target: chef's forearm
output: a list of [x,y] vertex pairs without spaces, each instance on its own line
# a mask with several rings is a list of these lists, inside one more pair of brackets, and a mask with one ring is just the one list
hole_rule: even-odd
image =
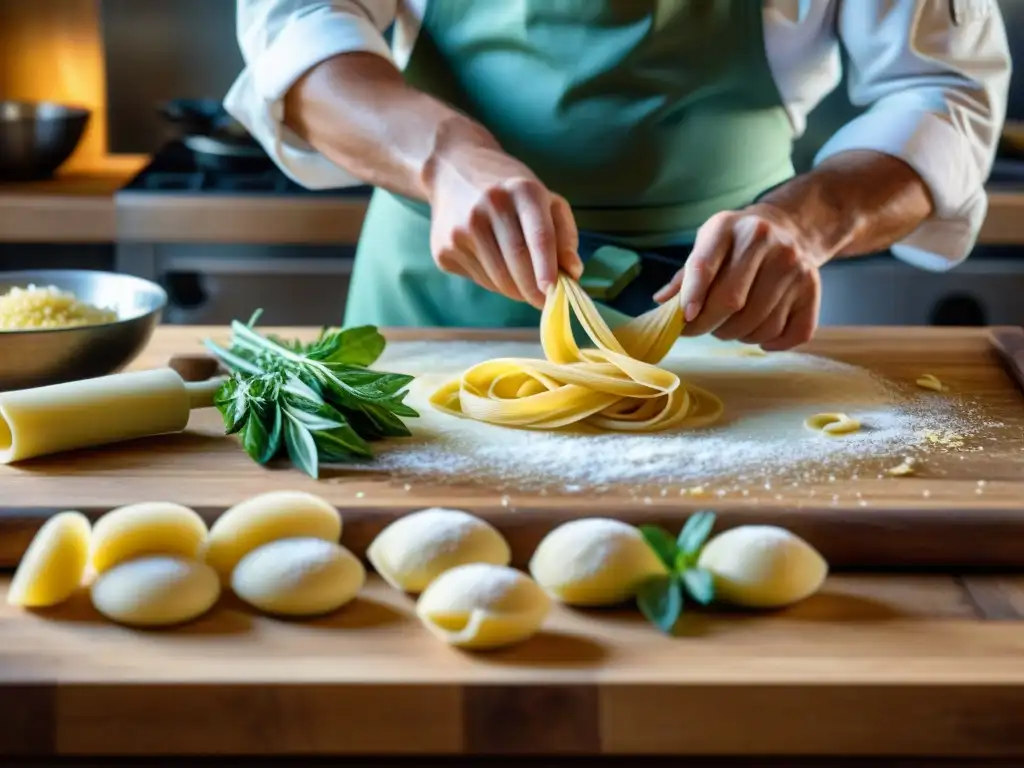
[[905,163],[891,156],[875,152],[858,150],[837,154],[809,172],[796,177],[772,191],[759,202],[782,210],[809,239],[824,260],[868,254],[887,249],[914,231],[934,211],[931,196],[921,177]]
[[392,63],[378,55],[367,53],[346,53],[325,61],[312,69],[291,88],[285,98],[285,124],[321,153],[364,182],[421,200],[427,200],[431,180],[440,158],[465,145],[497,146],[495,140],[482,126],[441,102],[407,85]]

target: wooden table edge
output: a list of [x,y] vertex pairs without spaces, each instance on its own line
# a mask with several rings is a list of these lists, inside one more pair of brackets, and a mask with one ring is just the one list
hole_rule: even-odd
[[[182,756],[332,755],[337,756],[464,755],[599,755],[784,756],[807,755],[1024,757],[1024,684],[838,684],[662,685],[657,683],[516,685],[492,684],[375,685],[371,691],[364,683],[181,685],[40,683],[0,687],[0,710],[18,713],[0,728],[0,756],[42,757],[115,755]],[[306,712],[302,729],[275,725],[295,718],[295,712]]]

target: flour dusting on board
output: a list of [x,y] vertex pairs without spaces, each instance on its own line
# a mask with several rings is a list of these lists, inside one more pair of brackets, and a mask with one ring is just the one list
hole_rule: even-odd
[[[615,434],[599,435],[528,431],[493,426],[436,412],[426,401],[436,388],[477,362],[502,357],[542,357],[538,344],[507,342],[393,342],[378,365],[417,376],[408,399],[422,416],[409,421],[415,437],[379,445],[372,468],[408,478],[473,480],[518,489],[554,487],[569,491],[616,485],[686,485],[748,474],[771,475],[798,467],[805,471],[849,466],[853,459],[892,456],[896,461],[916,446],[936,443],[936,435],[969,436],[976,427],[950,399],[901,389],[863,369],[814,356],[792,353],[751,356],[746,348],[712,339],[682,340],[662,364],[693,383],[707,388],[724,399],[727,412],[720,423],[706,429],[649,435]],[[843,412],[862,422],[861,432],[829,438],[809,430],[802,424],[809,415],[832,411]]]

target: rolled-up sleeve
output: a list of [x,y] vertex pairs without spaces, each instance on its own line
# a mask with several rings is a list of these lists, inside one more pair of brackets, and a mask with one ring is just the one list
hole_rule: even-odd
[[922,177],[934,200],[934,214],[892,249],[894,255],[904,261],[930,271],[944,271],[963,261],[972,250],[988,209],[984,185],[990,172],[1005,115],[1011,69],[1011,61],[1004,25],[996,0],[839,0],[837,27],[840,40],[848,55],[848,85],[851,102],[867,110],[840,129],[819,151],[815,164],[846,150],[874,150],[902,159]]
[[382,34],[395,19],[398,0],[237,0],[237,37],[246,66],[224,99],[225,109],[243,125],[264,148],[282,171],[299,184],[316,189],[345,187],[362,183],[321,154],[283,124],[283,98],[292,85],[310,69],[328,58],[347,52],[366,51],[390,58],[390,50]]

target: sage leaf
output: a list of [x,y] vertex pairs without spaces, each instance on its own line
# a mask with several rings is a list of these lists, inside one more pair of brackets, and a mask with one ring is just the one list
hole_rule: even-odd
[[688,518],[678,537],[678,548],[688,557],[692,557],[698,554],[706,542],[717,519],[714,512],[704,510],[696,512]]
[[700,568],[691,568],[682,572],[681,577],[687,593],[695,600],[702,605],[709,605],[714,599],[715,592],[713,575],[708,570]]
[[288,378],[283,386],[283,390],[294,397],[306,400],[317,405],[322,404],[324,400],[319,391],[314,389],[297,376],[291,375]]
[[385,349],[386,342],[382,334],[373,326],[363,326],[343,330],[336,335],[340,343],[336,352],[325,362],[364,366],[368,366],[376,362]]
[[676,565],[677,545],[669,533],[660,527],[651,525],[640,525],[639,529],[644,539],[670,572],[675,570]]
[[298,407],[290,401],[283,406],[287,416],[299,422],[309,431],[323,431],[334,429],[343,425],[344,421],[343,417],[333,418],[334,412],[329,406],[323,405],[314,412]]
[[240,393],[238,379],[233,377],[225,381],[218,389],[214,397],[214,405],[221,414],[225,426],[226,434],[235,434],[240,431],[245,424],[249,414],[247,403],[244,393]]
[[302,424],[291,417],[287,415],[285,427],[285,440],[289,457],[293,464],[314,479],[318,479],[318,468],[319,464],[316,444],[311,434]]
[[663,632],[671,634],[683,611],[683,594],[682,587],[678,579],[671,576],[665,576],[648,580],[643,583],[638,590],[636,599],[639,610],[648,620]]
[[355,459],[372,457],[372,451],[366,441],[360,437],[348,424],[328,431],[313,432],[313,438],[318,450],[321,461],[331,463],[344,463]]
[[281,451],[283,432],[283,409],[279,406],[272,406],[273,410],[272,418],[270,420],[270,426],[267,433],[267,441],[263,455],[263,460],[261,463],[267,463],[279,455]]
[[266,464],[273,456],[270,450],[271,444],[271,432],[276,414],[268,414],[271,418],[266,418],[257,409],[251,409],[241,433],[241,440],[244,451],[255,461],[260,464]]

